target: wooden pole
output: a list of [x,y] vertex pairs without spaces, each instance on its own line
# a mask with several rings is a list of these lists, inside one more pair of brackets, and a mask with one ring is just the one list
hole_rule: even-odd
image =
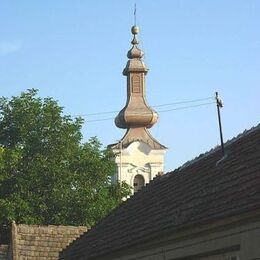
[[220,134],[221,148],[223,157],[225,155],[224,146],[223,137],[222,128],[221,119],[220,108],[224,107],[223,106],[223,105],[220,99],[219,100],[218,92],[216,92],[216,97],[215,95],[216,101],[216,103],[218,116],[219,130]]

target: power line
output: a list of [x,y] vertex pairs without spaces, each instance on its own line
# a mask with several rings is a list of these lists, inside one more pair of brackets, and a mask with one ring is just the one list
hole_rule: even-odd
[[159,105],[151,106],[154,107],[160,107],[174,105],[189,103],[199,102],[200,101],[204,101],[212,99],[214,99],[214,97],[209,97],[207,98],[196,99],[192,100],[184,101],[169,103]]
[[188,109],[189,108],[198,107],[207,105],[211,104],[215,104],[215,102],[207,102],[209,103],[205,103],[189,106],[180,107],[176,108],[170,109],[158,111],[159,113],[168,112],[176,110]]
[[[192,103],[214,99],[214,97],[208,97],[206,98],[197,99],[191,100],[183,101],[168,103],[162,104],[151,106],[152,108],[168,106],[173,105],[183,104],[188,103]],[[79,117],[96,116],[108,114],[118,113],[121,110],[115,110],[113,111],[106,111],[93,113],[83,114],[74,115],[74,117]]]
[[118,110],[114,110],[116,111],[112,111],[98,112],[94,113],[84,114],[74,115],[74,117],[78,117],[81,116],[79,117],[93,116],[107,114],[117,113],[120,111]]
[[[195,105],[179,107],[177,108],[170,109],[158,111],[160,113],[168,112],[178,110],[183,110],[185,109],[197,107],[204,106],[212,104],[215,104],[215,100],[214,102],[209,102]],[[84,121],[87,123],[92,122],[96,122],[112,120],[115,118],[101,118],[103,119],[98,119],[88,120]],[[142,114],[141,115],[143,115],[147,114],[149,113],[144,113]],[[139,113],[136,114],[139,115],[141,114]]]
[[93,122],[106,121],[115,119],[113,118],[115,117],[111,118],[113,117],[109,118],[97,119],[91,120],[87,120],[85,121],[86,123]]

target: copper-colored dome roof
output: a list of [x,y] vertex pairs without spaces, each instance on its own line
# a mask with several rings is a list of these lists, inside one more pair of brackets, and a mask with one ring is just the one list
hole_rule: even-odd
[[144,63],[142,59],[143,55],[144,55],[142,50],[138,48],[139,41],[136,36],[139,31],[139,27],[133,26],[131,30],[133,35],[133,39],[131,42],[133,46],[128,52],[127,56],[129,59],[123,73],[127,78],[127,103],[123,109],[119,113],[115,120],[116,126],[120,128],[143,127],[151,128],[157,121],[158,119],[158,114],[152,109],[147,105],[145,97],[145,76],[148,70]]

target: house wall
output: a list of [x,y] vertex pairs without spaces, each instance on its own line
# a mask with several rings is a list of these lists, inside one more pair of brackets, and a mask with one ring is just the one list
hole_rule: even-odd
[[168,241],[162,240],[159,236],[157,241],[149,241],[151,242],[135,248],[130,248],[126,251],[121,253],[121,256],[108,256],[107,259],[120,260],[197,260],[253,260],[260,259],[260,218],[257,222],[244,224],[242,225],[238,223],[220,228],[204,231],[195,235],[194,234],[187,237],[183,237],[178,239],[167,237]]
[[151,149],[151,147],[145,143],[140,141],[136,141],[132,143],[126,148],[121,150],[113,150],[117,156],[115,161],[117,165],[117,173],[115,176],[114,180],[124,181],[128,184],[133,187],[134,177],[138,174],[143,176],[146,184],[150,182],[159,172],[163,172],[164,168],[164,158],[165,150]]

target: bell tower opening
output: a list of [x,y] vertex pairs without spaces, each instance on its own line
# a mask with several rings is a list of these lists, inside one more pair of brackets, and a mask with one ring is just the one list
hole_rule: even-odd
[[138,192],[143,187],[145,183],[144,177],[140,174],[137,174],[134,178],[133,186],[134,188],[134,193]]

